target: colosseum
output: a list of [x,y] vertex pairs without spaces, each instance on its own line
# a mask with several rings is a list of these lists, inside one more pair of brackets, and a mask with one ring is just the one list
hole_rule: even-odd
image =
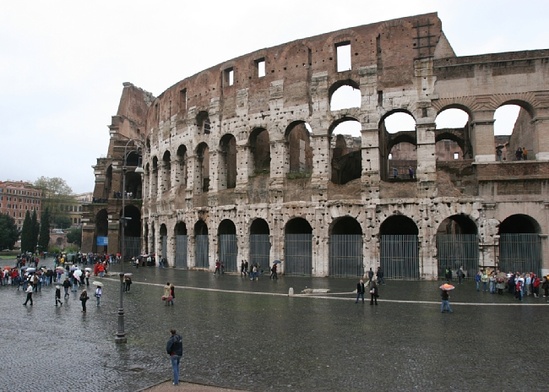
[[[125,258],[154,253],[172,267],[212,271],[217,260],[223,261],[226,272],[238,272],[244,259],[264,270],[280,260],[279,272],[288,275],[354,277],[381,266],[388,279],[437,279],[446,268],[464,267],[471,276],[481,267],[549,274],[547,231],[549,203],[549,49],[457,57],[442,30],[442,23],[435,12],[340,30],[263,49],[224,62],[175,83],[157,97],[130,83],[124,83],[118,110],[109,127],[110,141],[106,158],[97,158],[93,203],[88,205],[83,218],[83,252],[122,253]],[[494,134],[495,111],[506,105],[517,105],[518,117],[507,136]],[[442,128],[436,124],[447,113],[457,113],[465,118]],[[412,120],[412,126],[389,125],[402,116]]]

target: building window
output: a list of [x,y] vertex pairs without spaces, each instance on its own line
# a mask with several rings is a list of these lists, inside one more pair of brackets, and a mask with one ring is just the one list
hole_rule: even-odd
[[352,69],[351,64],[351,47],[350,42],[344,42],[336,44],[337,62],[337,72],[342,72],[347,71]]
[[257,77],[260,78],[264,77],[266,75],[265,66],[265,59],[261,59],[256,60],[256,65]]
[[226,69],[224,72],[224,81],[226,86],[232,86],[234,83],[234,68],[231,67],[231,68]]

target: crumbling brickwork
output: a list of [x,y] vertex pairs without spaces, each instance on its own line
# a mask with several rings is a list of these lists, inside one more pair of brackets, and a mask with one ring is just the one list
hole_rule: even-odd
[[[97,160],[95,197],[106,202],[89,210],[89,224],[84,227],[85,250],[98,250],[94,244],[101,210],[108,216],[109,253],[119,249],[120,203],[112,197],[112,189],[120,189],[121,148],[129,138],[139,141],[144,167],[142,198],[131,202],[138,208],[141,225],[141,251],[165,257],[170,265],[185,268],[211,268],[220,257],[229,271],[236,271],[244,258],[265,268],[275,260],[281,260],[280,273],[320,276],[355,276],[382,266],[388,277],[434,279],[446,265],[456,269],[459,263],[442,244],[443,236],[473,235],[476,255],[466,257],[470,273],[483,266],[497,267],[515,261],[500,241],[507,234],[529,234],[541,239],[530,267],[547,273],[547,185],[549,166],[549,50],[542,50],[457,57],[443,33],[440,18],[432,13],[346,29],[267,48],[230,60],[175,83],[157,98],[126,83],[117,116],[113,117],[108,158]],[[528,161],[497,160],[493,127],[495,110],[508,102],[522,106],[520,125],[510,140],[530,140]],[[435,117],[448,108],[459,108],[469,115],[466,125],[454,129],[436,130]],[[360,105],[332,111],[332,95],[346,85],[360,92]],[[396,112],[412,115],[416,128],[390,135],[384,121]],[[360,123],[359,142],[335,136],[333,128],[349,120]],[[338,47],[350,47],[349,69],[339,70]],[[394,147],[404,142],[412,147],[406,159],[398,158]],[[404,251],[397,250],[396,243],[409,243]],[[466,247],[460,238],[458,248]]]

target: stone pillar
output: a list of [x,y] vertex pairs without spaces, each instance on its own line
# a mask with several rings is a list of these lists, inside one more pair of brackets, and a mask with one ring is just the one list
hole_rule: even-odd
[[495,161],[494,129],[494,110],[486,110],[484,111],[475,111],[473,114],[471,137],[471,142],[473,150],[473,157],[476,162],[491,162]]
[[364,190],[362,193],[364,199],[379,199],[379,184],[381,179],[380,174],[380,160],[381,159],[379,148],[379,131],[377,127],[373,128],[374,124],[372,122],[364,125],[361,133],[362,137],[361,145],[362,153],[362,174],[361,176],[362,186]]
[[534,145],[535,157],[536,160],[542,160],[546,161],[549,160],[549,108],[543,110],[539,110],[537,116],[533,119],[534,131],[534,135],[533,141]]
[[435,133],[436,125],[431,118],[419,118],[416,124],[417,152],[416,151],[417,161],[417,165],[416,178],[421,182],[432,182],[436,181],[436,148]]

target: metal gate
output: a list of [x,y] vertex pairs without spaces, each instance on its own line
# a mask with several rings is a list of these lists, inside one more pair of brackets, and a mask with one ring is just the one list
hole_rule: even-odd
[[362,276],[364,273],[362,250],[363,243],[362,239],[362,235],[330,235],[329,258],[329,276],[338,277],[351,277]]
[[436,236],[438,261],[438,268],[439,277],[444,277],[447,266],[455,273],[462,265],[467,277],[474,277],[478,270],[479,266],[479,243],[477,234],[440,234]]
[[220,234],[218,238],[219,240],[219,260],[223,263],[225,271],[230,272],[237,272],[237,259],[238,253],[237,238],[235,234]]
[[285,266],[284,271],[285,275],[311,275],[312,271],[312,234],[285,234],[284,254]]
[[519,273],[534,272],[536,275],[541,276],[542,255],[541,250],[541,239],[538,234],[532,233],[505,233],[500,235],[499,256],[499,269],[503,272],[521,272]]
[[270,264],[269,260],[271,243],[270,245],[270,239],[268,234],[254,234],[250,236],[250,245],[249,264],[252,265],[256,262],[259,266],[259,270],[269,270]]
[[195,266],[198,268],[209,268],[209,257],[208,259],[209,251],[209,246],[208,235],[195,235]]
[[188,267],[187,257],[188,239],[187,235],[176,235],[176,247],[175,262],[174,267],[179,268],[187,269]]
[[141,237],[133,237],[125,236],[125,252],[124,256],[125,260],[129,260],[133,257],[137,257],[141,254],[140,251],[140,241]]
[[380,265],[384,272],[384,277],[392,279],[419,279],[419,269],[418,240],[417,235],[381,235],[380,244],[381,251],[380,258]]

